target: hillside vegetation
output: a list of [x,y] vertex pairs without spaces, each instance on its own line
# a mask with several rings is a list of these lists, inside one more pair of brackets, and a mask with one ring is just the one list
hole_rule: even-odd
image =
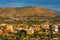
[[[60,20],[60,16],[59,17],[57,13],[55,13],[55,12],[49,9],[42,8],[37,6],[17,7],[16,8],[10,8],[10,7],[7,7],[7,8],[0,8],[0,23],[3,23],[6,22],[6,23],[28,23],[28,22],[31,23],[31,22],[28,21],[33,21],[33,23],[38,23],[39,22],[40,23],[42,21],[46,22],[46,21],[53,20],[54,22],[56,21],[56,22],[60,22],[59,20]],[[55,21],[54,21],[55,20]]]

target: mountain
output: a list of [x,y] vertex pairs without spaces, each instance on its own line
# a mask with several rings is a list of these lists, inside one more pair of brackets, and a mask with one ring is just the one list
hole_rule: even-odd
[[60,16],[60,11],[52,10],[53,11],[59,16]]
[[[26,7],[18,7],[14,8],[8,7],[4,8],[0,8],[0,23],[11,23],[9,24],[14,23],[28,23],[26,24],[31,23],[40,23],[40,21],[43,21],[44,22],[48,20],[48,21],[51,20],[51,19],[56,21],[57,22],[58,21],[60,24],[60,15],[56,12],[52,10],[43,8],[42,7],[34,6],[28,6]],[[55,20],[56,18],[57,20]],[[58,15],[59,15],[59,16],[58,17]]]
[[41,16],[48,16],[52,17],[56,16],[55,12],[49,9],[42,8],[37,6],[29,6],[25,7],[22,7],[18,8],[20,7],[12,8],[8,8],[10,7],[4,8],[0,8],[0,17],[7,17],[20,16],[36,16],[34,15]]

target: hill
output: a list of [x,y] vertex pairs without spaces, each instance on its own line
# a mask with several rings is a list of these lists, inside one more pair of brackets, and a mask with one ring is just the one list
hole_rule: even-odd
[[0,23],[3,22],[9,21],[7,22],[11,21],[9,22],[17,22],[18,19],[20,23],[22,22],[19,20],[26,20],[24,21],[28,20],[27,21],[29,20],[40,21],[44,19],[45,20],[51,17],[57,17],[58,16],[57,13],[49,9],[42,8],[37,6],[29,6],[25,7],[21,7],[11,8],[10,7],[4,8],[0,8]]
[[14,8],[8,8],[10,7],[4,8],[0,8],[0,16],[4,17],[8,17],[17,16],[32,16],[36,15],[41,16],[52,16],[50,17],[55,16],[56,16],[55,12],[51,11],[53,10],[43,8],[36,6],[27,6],[29,7],[24,7],[18,8],[20,7]]

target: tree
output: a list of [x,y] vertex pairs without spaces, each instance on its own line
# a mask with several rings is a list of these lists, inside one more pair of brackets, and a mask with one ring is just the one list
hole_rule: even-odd
[[38,32],[39,31],[34,31],[34,37],[37,37],[39,35]]
[[20,32],[19,30],[17,34],[21,37],[22,36],[26,36],[27,32],[24,30],[20,30]]

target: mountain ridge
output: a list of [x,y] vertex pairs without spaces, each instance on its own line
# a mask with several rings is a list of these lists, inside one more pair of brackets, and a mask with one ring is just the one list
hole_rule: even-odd
[[0,8],[0,16],[4,17],[8,17],[17,16],[32,16],[36,15],[41,16],[48,16],[52,17],[56,16],[55,12],[49,9],[42,8],[37,6],[29,6],[25,7],[21,7],[11,8],[10,7],[4,8]]

